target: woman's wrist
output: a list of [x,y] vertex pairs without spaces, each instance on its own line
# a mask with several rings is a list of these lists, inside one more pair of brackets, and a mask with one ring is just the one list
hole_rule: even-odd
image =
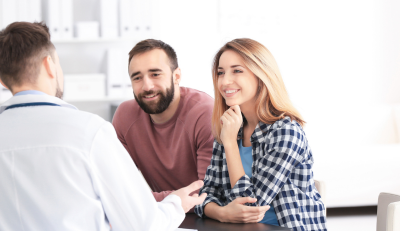
[[204,214],[208,217],[217,220],[221,222],[224,222],[225,220],[225,214],[224,207],[217,204],[213,202],[209,202],[204,208]]
[[221,222],[226,222],[226,217],[225,219],[226,212],[224,211],[225,207],[223,206],[219,206],[218,204],[218,208],[217,206],[216,210],[217,215],[218,219],[217,220]]
[[231,139],[223,141],[223,145],[225,150],[229,150],[235,147],[236,146],[237,148],[237,140],[235,139]]

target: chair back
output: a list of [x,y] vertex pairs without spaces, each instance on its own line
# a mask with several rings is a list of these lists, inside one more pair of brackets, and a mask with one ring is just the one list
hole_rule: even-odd
[[326,196],[326,189],[325,182],[318,180],[314,179],[315,186],[321,197],[321,199],[324,203],[325,202]]
[[[315,186],[321,197],[322,202],[326,203],[325,202],[326,198],[326,189],[325,182],[323,181],[318,180],[314,179],[314,182]],[[325,217],[326,215],[326,206],[325,208]]]
[[[380,193],[378,200],[377,223],[377,231],[398,231],[400,230],[400,226],[399,217],[397,217],[400,213],[400,195],[398,195],[390,193]],[[396,221],[397,218],[397,223]]]

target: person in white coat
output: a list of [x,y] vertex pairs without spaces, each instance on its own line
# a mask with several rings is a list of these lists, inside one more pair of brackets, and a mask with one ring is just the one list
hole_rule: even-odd
[[123,230],[175,230],[183,220],[187,211],[197,204],[201,204],[207,195],[188,195],[202,186],[202,182],[198,181],[173,193],[160,202],[156,202],[148,186],[138,171],[129,155],[118,139],[113,126],[98,116],[81,111],[62,100],[63,84],[63,75],[58,56],[51,41],[47,26],[43,23],[16,22],[11,24],[0,32],[0,82],[12,92],[14,96],[0,106],[0,230],[55,230],[59,231],[74,230]]

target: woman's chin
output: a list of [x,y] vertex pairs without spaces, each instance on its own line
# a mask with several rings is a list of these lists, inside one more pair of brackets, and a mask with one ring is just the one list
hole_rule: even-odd
[[226,102],[226,105],[230,107],[236,105],[238,105],[233,102]]
[[242,103],[240,101],[236,100],[225,100],[226,105],[230,107],[235,105],[239,105]]

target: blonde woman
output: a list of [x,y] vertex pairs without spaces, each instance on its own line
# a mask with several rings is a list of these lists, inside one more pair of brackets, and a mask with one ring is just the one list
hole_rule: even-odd
[[213,68],[213,79],[215,95],[215,102],[212,120],[212,130],[215,138],[211,163],[207,170],[203,186],[199,193],[208,193],[207,197],[203,204],[196,206],[195,211],[201,217],[206,216],[224,222],[244,223],[249,222],[258,222],[292,228],[294,230],[326,230],[326,218],[324,212],[325,208],[320,196],[314,185],[312,168],[313,158],[311,150],[302,127],[305,123],[298,111],[292,106],[276,62],[269,50],[261,44],[251,39],[236,39],[223,46],[215,56]]

